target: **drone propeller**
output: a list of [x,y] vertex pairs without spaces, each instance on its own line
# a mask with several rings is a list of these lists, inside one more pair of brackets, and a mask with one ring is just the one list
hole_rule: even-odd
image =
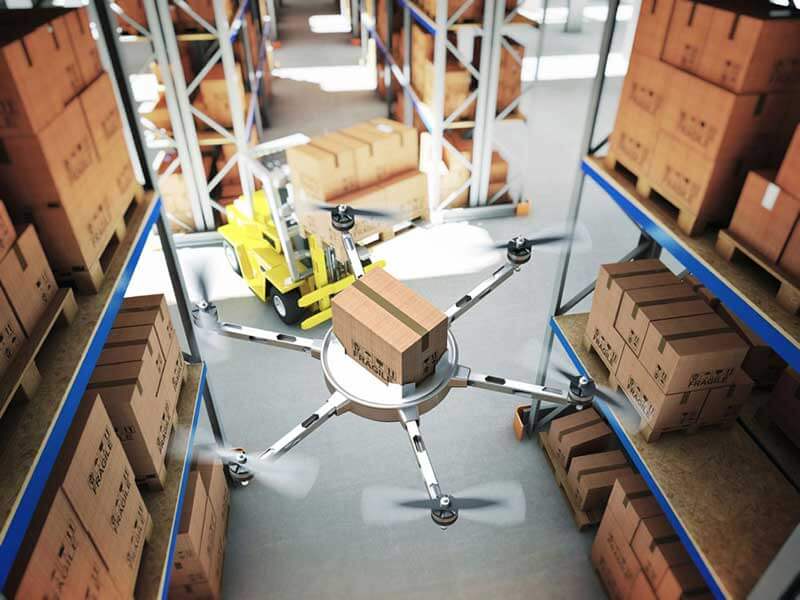
[[580,389],[585,395],[600,399],[618,409],[627,409],[629,404],[626,398],[620,393],[605,386],[599,385],[593,380],[587,380],[586,384],[582,382],[583,376],[579,374],[575,373],[574,367],[566,364],[554,356],[552,357],[550,371],[560,375],[566,379],[572,388]]
[[340,206],[346,206],[351,215],[378,219],[391,220],[397,220],[401,218],[397,213],[373,209],[358,208],[349,205],[331,204],[316,204],[312,207],[316,210],[333,213],[338,211]]
[[590,250],[592,246],[591,237],[587,228],[579,223],[575,223],[574,232],[570,233],[568,227],[564,225],[558,225],[547,227],[531,237],[518,236],[508,241],[494,244],[490,247],[494,249],[523,250],[529,251],[535,248],[547,251],[551,251],[558,248],[571,241],[573,252],[584,252]]
[[[525,521],[526,509],[525,496],[519,481],[499,481],[479,485],[468,489],[449,497],[451,510],[456,512],[460,518],[497,526],[506,526],[517,525]],[[418,489],[378,486],[372,486],[365,489],[362,495],[362,515],[367,524],[388,525],[412,521],[427,516],[441,509],[440,500],[431,500]]]
[[[292,452],[276,460],[268,461],[261,460],[256,456],[249,456],[240,448],[225,448],[212,444],[197,444],[195,448],[195,455],[200,463],[213,462],[217,457],[231,468],[238,468],[240,474],[244,473],[243,468],[254,482],[260,483],[284,496],[295,498],[303,498],[307,496],[314,484],[319,474],[319,461],[314,458]],[[242,477],[244,481],[249,483],[250,479]]]
[[207,356],[214,362],[223,362],[232,355],[231,340],[215,332],[218,317],[216,307],[211,299],[210,286],[211,277],[209,273],[208,261],[192,261],[184,271],[187,288],[187,293],[194,303],[193,315],[196,324],[195,331],[203,346],[212,350]]

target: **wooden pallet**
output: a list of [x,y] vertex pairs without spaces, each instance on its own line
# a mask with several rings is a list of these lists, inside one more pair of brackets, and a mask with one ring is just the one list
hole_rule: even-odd
[[608,152],[605,158],[608,168],[624,176],[634,182],[637,193],[645,198],[662,201],[669,204],[672,210],[677,212],[676,217],[677,226],[687,235],[693,237],[700,235],[707,229],[709,222],[706,217],[692,213],[664,195],[654,190],[646,176],[638,175],[625,164],[618,159],[612,152]]
[[603,359],[593,346],[590,338],[584,334],[582,341],[582,345],[586,352],[595,354],[598,358],[599,364],[607,371],[608,384],[611,389],[617,389],[618,385],[615,375],[608,370]]
[[723,230],[719,232],[716,244],[716,251],[729,262],[742,261],[747,261],[755,265],[778,284],[776,299],[781,306],[794,315],[800,311],[800,284],[796,283],[790,275],[764,257],[759,253],[751,249],[728,230]]
[[73,291],[69,289],[61,288],[56,293],[44,313],[0,380],[0,418],[17,395],[26,400],[30,400],[38,389],[41,379],[40,373],[36,363],[37,356],[48,338],[50,333],[56,326],[63,327],[68,326],[75,319],[78,309]]
[[582,511],[574,501],[567,479],[567,472],[556,458],[555,454],[550,447],[546,432],[538,432],[538,438],[539,444],[543,449],[549,463],[553,471],[557,483],[569,506],[579,530],[583,530],[600,522],[604,509],[593,509],[589,511]]
[[144,198],[144,190],[137,185],[136,190],[130,199],[126,208],[117,223],[109,240],[106,244],[98,259],[91,265],[78,265],[68,269],[54,270],[54,274],[60,285],[74,287],[80,294],[94,294],[98,293],[112,260],[123,241],[128,231],[128,227],[135,213],[138,206]]

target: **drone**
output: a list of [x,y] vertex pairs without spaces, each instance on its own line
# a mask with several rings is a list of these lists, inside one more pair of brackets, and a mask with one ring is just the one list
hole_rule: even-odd
[[[506,251],[506,260],[486,279],[460,298],[444,312],[448,320],[447,349],[430,376],[416,384],[386,384],[347,355],[330,327],[322,339],[314,339],[250,327],[220,320],[216,306],[206,298],[195,304],[192,313],[195,325],[218,335],[305,353],[320,363],[323,377],[331,394],[326,402],[263,452],[254,456],[239,448],[227,450],[222,455],[232,479],[241,485],[248,485],[263,464],[277,461],[333,417],[349,413],[368,420],[400,424],[407,435],[423,481],[426,498],[399,503],[405,508],[426,510],[435,524],[444,529],[458,521],[460,511],[490,508],[499,502],[489,499],[448,494],[444,492],[435,471],[420,430],[421,417],[441,404],[452,389],[473,387],[505,394],[574,407],[579,410],[589,406],[598,398],[614,403],[616,398],[597,387],[592,379],[559,369],[569,382],[569,389],[563,390],[476,372],[459,362],[458,344],[449,326],[491,293],[529,262],[536,246],[561,242],[570,236],[553,235],[528,238],[519,235],[506,243],[492,246]],[[351,233],[358,216],[375,218],[388,217],[386,213],[343,205],[325,207],[331,214],[331,225],[340,234],[351,272],[356,279],[364,277],[364,269]]]

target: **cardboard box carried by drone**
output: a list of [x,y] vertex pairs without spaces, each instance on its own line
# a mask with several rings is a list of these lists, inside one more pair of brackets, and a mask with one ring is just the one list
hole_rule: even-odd
[[447,348],[447,317],[440,310],[380,268],[376,268],[335,296],[332,302],[333,330],[348,355],[384,382],[403,384],[420,382],[434,372],[437,363]]

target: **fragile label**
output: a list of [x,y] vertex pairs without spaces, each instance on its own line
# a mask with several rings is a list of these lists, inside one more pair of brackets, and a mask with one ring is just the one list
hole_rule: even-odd
[[594,333],[592,337],[593,345],[595,348],[604,359],[608,367],[613,370],[613,368],[616,364],[619,357],[611,345],[600,332],[598,328],[595,328]]
[[88,473],[88,483],[92,492],[96,495],[103,482],[105,472],[107,468],[110,455],[113,446],[112,439],[112,433],[110,428],[106,427],[96,453],[92,470]]
[[123,517],[129,496],[132,484],[129,471],[126,468],[123,472],[123,476],[118,490],[110,520],[111,527],[114,532],[118,533],[119,527],[122,522]]
[[634,406],[643,418],[649,421],[653,417],[655,410],[647,397],[633,378],[629,376],[627,381],[625,384],[625,389],[628,393],[628,397],[633,401]]
[[776,184],[769,182],[764,193],[762,197],[761,204],[763,208],[769,211],[773,210],[781,190]]
[[67,524],[61,543],[57,557],[57,561],[51,574],[51,580],[54,586],[60,593],[69,577],[70,570],[77,552],[77,536],[76,525],[71,519]]
[[352,341],[352,355],[355,359],[369,370],[385,381],[396,381],[396,374],[394,370],[383,363],[381,359],[372,355],[367,349],[363,348],[356,341]]

